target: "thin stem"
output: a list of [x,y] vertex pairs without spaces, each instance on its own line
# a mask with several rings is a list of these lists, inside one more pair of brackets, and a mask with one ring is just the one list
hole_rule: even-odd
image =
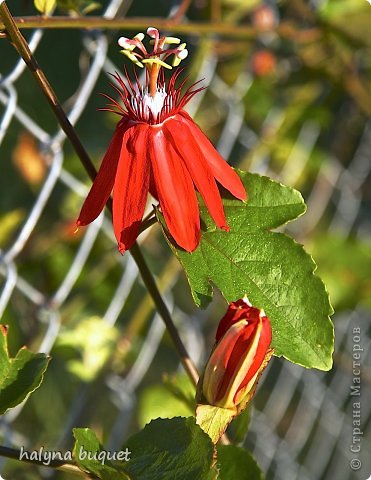
[[41,455],[41,459],[34,459],[26,458],[23,451],[23,456],[21,450],[11,448],[3,446],[0,446],[0,456],[20,461],[24,461],[31,464],[38,466],[49,467],[61,471],[81,476],[85,478],[94,479],[99,478],[92,474],[88,474],[84,472],[76,465],[72,463],[66,462],[62,460],[52,459],[47,458],[44,454]]
[[211,19],[213,22],[217,22],[221,21],[221,4],[220,0],[212,0],[211,5]]
[[[244,38],[250,38],[254,35],[255,29],[251,27],[225,23],[195,22],[187,24],[180,24],[176,19],[168,19],[160,17],[137,17],[117,18],[111,19],[98,16],[72,17],[59,15],[52,17],[37,16],[17,17],[13,18],[19,29],[33,29],[37,28],[48,29],[59,29],[63,28],[86,29],[125,30],[141,31],[146,29],[150,25],[156,25],[156,29],[169,30],[182,34],[196,35],[197,36],[204,34],[219,34],[231,37]],[[0,29],[6,28],[6,23],[0,24]]]
[[[38,65],[30,50],[26,41],[20,32],[5,2],[0,3],[0,15],[6,27],[7,33],[12,43],[31,71],[52,108],[58,120],[74,148],[84,167],[93,181],[96,175],[96,170],[87,153],[81,143],[72,125],[68,119],[45,75]],[[198,379],[197,369],[190,358],[173,322],[169,311],[158,289],[153,277],[137,244],[135,244],[130,251],[134,259],[143,278],[143,281],[155,304],[169,332],[170,336],[179,355],[182,363],[192,382],[196,384]],[[107,208],[112,212],[110,199],[107,203]]]
[[178,9],[175,13],[172,18],[175,23],[176,21],[176,23],[181,21],[183,17],[186,13],[190,6],[192,2],[192,0],[183,0]]
[[140,233],[141,233],[149,228],[156,223],[157,223],[157,220],[155,216],[152,216],[145,219],[144,218],[140,226]]
[[154,278],[136,242],[130,250],[130,251],[137,265],[147,289],[153,300],[159,313],[161,316],[165,324],[173,343],[178,351],[183,366],[195,386],[198,381],[199,376],[196,368],[189,356],[180,338],[177,330],[174,324],[168,309],[165,304],[161,296],[154,280]]
[[153,204],[152,207],[153,207],[151,211],[149,211],[145,217],[144,216],[142,221],[145,222],[149,220],[150,219],[155,216],[155,208]]
[[[78,17],[58,16],[51,17],[35,16],[28,16],[26,17],[13,17],[13,19],[19,29],[33,29],[37,28],[46,29],[92,29],[115,30],[144,31],[150,25],[156,25],[157,29],[174,31],[174,33],[192,36],[215,35],[223,36],[225,38],[250,40],[259,37],[262,32],[254,27],[227,22],[199,22],[179,23],[174,19],[168,19],[157,17],[139,17],[117,18],[111,19],[95,16]],[[274,30],[280,36],[293,39],[297,42],[305,42],[312,41],[321,37],[321,31],[314,27],[305,29],[296,27],[293,23],[286,21],[279,24]],[[0,23],[0,30],[6,28],[5,22]]]

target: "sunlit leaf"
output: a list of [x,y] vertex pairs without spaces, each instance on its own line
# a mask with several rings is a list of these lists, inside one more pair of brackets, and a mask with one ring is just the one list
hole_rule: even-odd
[[237,410],[232,410],[215,406],[203,404],[198,404],[196,412],[196,416],[198,425],[207,433],[213,442],[213,443],[217,443],[220,438],[224,433],[226,429],[232,420],[237,414]]
[[34,0],[34,5],[37,10],[41,13],[45,15],[47,15],[52,12],[56,5],[57,1],[58,0]]
[[327,370],[332,367],[333,337],[333,327],[329,316],[332,312],[327,292],[321,279],[314,274],[316,266],[311,256],[306,253],[302,246],[286,235],[269,231],[294,219],[305,212],[305,205],[300,193],[291,188],[255,174],[239,172],[249,196],[246,204],[230,197],[224,199],[225,212],[231,231],[227,232],[218,230],[205,208],[201,208],[201,215],[204,225],[199,247],[191,254],[179,248],[172,240],[164,227],[171,247],[181,263],[187,276],[195,303],[199,306],[205,307],[211,300],[213,292],[211,282],[218,287],[228,302],[234,301],[247,295],[253,305],[263,309],[271,321],[273,333],[272,346],[275,350],[275,355],[284,357],[293,362],[304,366]]
[[25,346],[19,350],[14,358],[10,358],[7,345],[7,327],[0,324],[0,414],[4,414],[7,410],[20,404],[33,392],[41,385],[42,381],[50,359],[47,355],[40,353],[31,353]]
[[217,472],[214,468],[213,445],[209,437],[195,422],[195,418],[178,418],[169,419],[158,419],[151,422],[140,432],[129,439],[126,443],[131,453],[130,461],[125,466],[125,471],[132,480],[193,480],[197,479],[208,480],[216,479]]
[[[84,471],[92,473],[102,480],[119,480],[123,479],[138,480],[193,480],[215,480],[217,472],[214,468],[213,445],[210,439],[195,422],[194,417],[186,418],[177,417],[172,419],[160,419],[154,420],[138,433],[127,440],[121,452],[127,456],[124,460],[112,461],[108,460],[103,447],[98,440],[94,432],[87,428],[74,429],[73,433],[76,440],[74,448],[74,454],[79,467]],[[120,452],[116,452],[117,458]]]
[[264,480],[264,477],[260,469],[255,460],[250,453],[242,448],[232,445],[217,445],[217,464],[219,471],[219,480]]
[[[129,455],[125,455],[128,453],[124,450],[117,452],[108,452],[103,448],[93,431],[87,428],[74,428],[73,432],[75,443],[73,451],[76,462],[81,470],[96,475],[99,479],[106,480],[128,480],[128,478],[121,469],[125,459],[129,459]],[[111,458],[114,453],[119,460],[116,465],[108,456],[109,453]]]

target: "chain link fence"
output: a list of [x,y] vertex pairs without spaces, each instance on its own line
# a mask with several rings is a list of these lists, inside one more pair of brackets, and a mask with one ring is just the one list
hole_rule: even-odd
[[[130,350],[132,358],[120,372],[109,371],[98,382],[73,380],[67,385],[55,385],[47,378],[43,387],[48,402],[37,408],[38,392],[26,402],[1,418],[2,444],[31,446],[48,442],[49,449],[68,448],[71,442],[71,428],[103,416],[107,449],[120,448],[135,422],[137,403],[144,384],[160,380],[156,368],[165,370],[170,366],[160,351],[168,349],[161,318],[155,314],[141,284],[136,266],[128,253],[123,258],[117,253],[109,219],[102,215],[82,232],[72,236],[72,225],[88,189],[87,179],[65,140],[65,134],[49,115],[46,103],[42,98],[33,100],[35,89],[25,64],[11,52],[4,39],[0,39],[0,153],[3,189],[0,270],[1,281],[0,314],[17,334],[17,338],[35,351],[51,353],[56,357],[55,376],[64,370],[58,362],[58,339],[69,322],[89,316],[98,316],[110,327],[116,326],[122,332],[120,348]],[[314,118],[303,119],[291,137],[290,153],[282,163],[272,153],[277,133],[285,124],[287,110],[298,101],[294,97],[285,104],[278,103],[268,107],[259,133],[249,120],[249,102],[256,94],[250,59],[238,42],[235,47],[239,53],[239,69],[225,76],[223,57],[234,42],[211,37],[201,39],[196,36],[188,38],[195,61],[191,66],[193,78],[203,78],[206,89],[193,100],[188,110],[212,137],[220,153],[236,166],[270,176],[303,190],[309,212],[288,230],[302,243],[315,232],[325,231],[346,237],[351,233],[366,243],[370,236],[370,214],[369,207],[371,132],[369,121],[362,124],[355,147],[346,160],[332,152],[311,171],[313,154],[325,136],[330,145],[332,133]],[[371,474],[371,439],[369,433],[371,414],[370,312],[360,303],[334,314],[336,337],[335,365],[331,372],[310,371],[279,359],[272,361],[259,386],[246,443],[256,457],[268,480],[366,480]],[[63,58],[43,66],[60,87],[58,76],[73,78],[62,94],[68,116],[89,149],[96,152],[97,163],[113,128],[110,118],[95,112],[98,91],[107,91],[107,72],[121,71],[115,46],[116,35],[95,30],[69,34],[67,30],[58,33],[36,30],[26,36],[35,58],[47,59],[47,49],[55,49],[57,57],[63,49]],[[138,238],[154,265],[159,284],[192,358],[201,366],[212,340],[205,332],[214,308],[198,312],[189,307],[190,298],[179,302],[179,290],[184,296],[185,280],[177,265],[164,250],[160,237],[146,231]],[[41,468],[26,477],[3,460],[0,469],[5,478],[61,478]],[[112,0],[105,5],[103,17],[112,18],[127,11],[131,4],[122,0]],[[353,378],[360,375],[353,356],[355,345],[362,347],[361,397],[351,388]],[[353,439],[359,409],[363,434]],[[128,348],[129,331],[142,332]],[[357,457],[364,463],[359,471],[348,462]],[[29,163],[33,174],[39,168],[40,179],[27,178]],[[164,1],[161,7],[170,16],[174,10]],[[348,113],[345,99],[341,118],[344,123]],[[48,434],[43,422],[53,424],[53,434]],[[270,40],[259,38],[265,49]],[[104,385],[105,392],[97,390],[97,384]],[[354,453],[360,444],[360,455]]]

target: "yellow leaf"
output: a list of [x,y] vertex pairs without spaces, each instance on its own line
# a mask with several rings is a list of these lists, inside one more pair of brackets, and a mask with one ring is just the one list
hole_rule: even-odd
[[45,15],[47,15],[52,12],[56,5],[56,0],[34,0],[34,5],[37,10],[41,13]]

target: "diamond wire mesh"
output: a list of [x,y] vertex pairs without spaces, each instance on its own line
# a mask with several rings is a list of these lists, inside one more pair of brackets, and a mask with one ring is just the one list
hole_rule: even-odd
[[[288,480],[292,479],[309,480],[329,479],[348,480],[364,479],[371,472],[371,465],[366,455],[361,474],[353,473],[349,467],[352,420],[350,389],[351,378],[352,330],[355,325],[362,329],[363,363],[370,368],[369,314],[360,307],[353,311],[335,315],[337,351],[334,370],[327,374],[304,369],[276,359],[270,366],[260,386],[247,443],[256,456],[268,479]],[[33,351],[51,352],[61,331],[68,304],[73,300],[73,290],[78,288],[82,271],[96,272],[97,264],[91,261],[97,240],[102,237],[113,243],[110,222],[102,215],[86,229],[82,238],[74,245],[73,256],[58,285],[46,289],[44,283],[30,281],[24,267],[28,263],[27,248],[40,225],[57,190],[71,192],[81,200],[87,194],[87,187],[80,179],[84,177],[67,167],[64,132],[56,126],[52,134],[39,122],[38,112],[31,114],[19,99],[19,80],[26,75],[26,68],[22,61],[18,62],[0,77],[0,145],[19,126],[36,138],[48,169],[47,174],[34,196],[32,204],[22,206],[28,209],[26,217],[11,243],[1,250],[0,271],[3,281],[0,299],[0,313],[6,320],[13,303],[23,303],[31,307],[39,331],[31,338]],[[294,186],[305,171],[309,157],[319,138],[321,126],[312,121],[304,122],[296,138],[290,155],[281,168],[272,167],[268,150],[260,148],[263,142],[246,122],[244,98],[253,84],[247,68],[241,70],[232,84],[227,84],[218,73],[218,56],[209,52],[198,68],[197,77],[204,78],[209,89],[198,96],[189,107],[189,112],[197,117],[205,95],[213,95],[222,113],[222,126],[216,139],[216,146],[225,158],[232,158],[238,152],[258,152],[253,156],[242,155],[241,167],[272,176]],[[308,213],[291,229],[295,234],[313,231],[326,213],[330,220],[328,230],[347,232],[356,231],[362,236],[369,233],[369,225],[362,212],[364,200],[361,194],[371,170],[369,158],[371,132],[369,124],[365,124],[363,134],[347,168],[334,156],[323,164],[306,194]],[[158,316],[154,314],[134,361],[124,376],[109,375],[106,382],[115,411],[106,444],[109,449],[118,448],[124,440],[133,420],[138,391],[155,358],[164,335],[164,327]],[[99,80],[106,72],[119,70],[108,57],[109,37],[99,32],[82,34],[80,43],[76,45],[80,58],[88,56],[89,62],[79,87],[73,92],[69,119],[73,125],[78,124],[94,94]],[[131,295],[138,297],[138,274],[136,266],[128,254],[122,258],[110,250],[109,254],[117,269],[116,280],[108,292],[104,311],[96,312],[110,326],[125,317],[125,308]],[[160,271],[159,278],[168,304],[178,322],[181,333],[193,359],[201,363],[205,356],[202,329],[208,314],[199,312],[189,315],[174,303],[173,288],[178,279],[178,269],[172,269],[173,273],[167,277]],[[91,401],[91,385],[82,382],[74,392],[57,438],[53,440],[53,448],[65,448],[71,431]],[[29,440],[19,421],[27,402],[2,417],[1,426],[4,439],[9,445],[26,444]],[[370,370],[364,375],[362,411],[363,431],[367,432],[371,419]],[[278,130],[282,121],[282,110],[278,107],[268,112],[263,130]],[[37,29],[29,38],[30,49],[37,54],[45,41],[45,33]],[[126,2],[114,0],[107,5],[104,15],[111,19]],[[365,435],[362,441],[362,452],[371,451],[371,439]],[[2,171],[6,173],[8,158],[2,156]],[[141,244],[146,242],[146,231],[140,238]]]

